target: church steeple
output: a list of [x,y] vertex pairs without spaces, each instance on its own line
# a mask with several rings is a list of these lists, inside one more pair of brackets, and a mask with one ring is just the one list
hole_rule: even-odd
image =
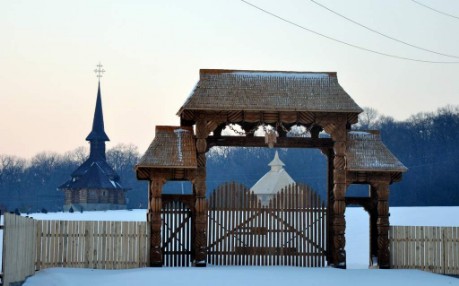
[[92,129],[90,133],[86,138],[87,141],[110,141],[104,130],[104,124],[102,107],[101,94],[100,86],[100,82],[99,80],[97,97],[94,115]]
[[269,164],[270,167],[272,172],[278,172],[282,170],[285,165],[280,159],[278,155],[278,153],[276,150],[274,158]]
[[98,86],[98,90],[96,103],[93,121],[92,129],[90,133],[85,139],[90,142],[90,159],[97,160],[105,160],[105,141],[110,141],[104,129],[104,124],[102,106],[101,94],[100,83],[100,79],[105,71],[100,63],[99,63],[95,72],[99,79]]
[[[65,192],[65,197],[64,210],[96,210],[119,209],[126,209],[125,193],[127,189],[122,186],[119,175],[113,169],[106,161],[105,144],[109,139],[104,129],[104,125],[101,95],[100,78],[104,71],[101,64],[99,63],[95,72],[99,79],[97,96],[92,127],[92,130],[86,138],[90,143],[90,152],[89,156],[71,175],[71,179],[61,185],[58,189]],[[88,195],[88,190],[91,190],[90,195]]]

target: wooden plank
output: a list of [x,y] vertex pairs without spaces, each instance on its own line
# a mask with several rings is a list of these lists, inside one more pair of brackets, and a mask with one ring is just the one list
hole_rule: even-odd
[[[237,222],[237,226],[241,225],[244,219],[244,213],[245,197],[243,193],[243,190],[239,187],[237,192],[239,200],[239,202],[238,207],[234,209],[237,210],[238,216]],[[243,265],[244,258],[242,254],[240,254],[236,257],[238,257],[237,265]],[[244,239],[241,237],[239,235],[235,246],[243,246],[242,242],[240,241]]]
[[451,265],[450,270],[449,272],[456,275],[459,275],[459,227],[456,227],[452,229],[452,234],[450,237],[450,244],[452,245],[451,258]]
[[121,248],[119,236],[120,231],[121,231],[119,222],[111,222],[112,231],[111,236],[112,234],[112,257],[113,261],[112,265],[112,269],[120,269],[119,266],[120,260],[119,262],[120,256]]
[[422,270],[427,270],[426,267],[425,246],[425,230],[423,226],[422,226],[418,228],[419,232],[419,236],[417,230],[416,232],[416,237],[419,243],[419,253],[418,251],[419,257],[419,261],[421,265]]
[[[236,226],[236,216],[237,216],[236,212],[237,196],[238,189],[235,184],[234,181],[231,187],[231,208],[230,212],[231,224],[231,228],[229,229],[234,229]],[[236,265],[237,263],[237,256],[235,252],[234,252],[236,241],[236,235],[232,235],[232,237],[230,245],[232,254],[231,255],[231,259],[230,264],[232,265]]]
[[36,253],[35,266],[37,270],[40,270],[41,269],[42,257],[41,258],[42,252],[42,221],[36,221],[37,225],[36,232]]
[[444,236],[445,244],[444,242],[445,248],[445,254],[444,252],[445,259],[445,263],[443,271],[444,274],[453,274],[450,272],[453,272],[454,260],[450,259],[454,257],[453,245],[452,240],[452,232],[449,228],[445,228],[444,232]]
[[453,247],[452,246],[451,257],[451,265],[450,270],[449,272],[456,275],[459,275],[459,227],[456,227],[451,230],[452,234],[449,238],[450,238],[450,243]]
[[33,219],[21,217],[13,214],[5,213],[4,216],[3,241],[3,277],[2,281],[4,285],[9,285],[9,283],[24,281],[26,277],[34,274],[35,270],[35,260],[33,248],[35,247],[36,243],[35,239],[36,231]]
[[100,221],[101,232],[102,230],[100,249],[101,247],[100,254],[101,254],[100,257],[99,269],[106,269],[106,263],[104,262],[108,261],[107,246],[108,239],[107,232],[107,226],[108,222],[104,221],[102,221],[101,223]]
[[420,269],[424,269],[425,261],[425,255],[424,251],[425,247],[424,238],[421,232],[424,233],[422,227],[416,227],[412,228],[408,227],[406,229],[409,234],[407,242],[408,250],[407,264],[409,268],[414,269],[417,267]]
[[[228,219],[228,207],[229,199],[228,195],[229,193],[229,189],[232,183],[230,184],[225,184],[224,187],[223,203],[225,207],[223,212],[222,214],[225,227],[223,230],[224,231],[224,235],[228,234],[227,230],[229,226]],[[222,258],[222,265],[228,265],[228,260],[227,262],[228,256],[228,248],[231,235],[230,237],[227,236],[224,240],[222,245],[223,249],[222,254],[221,252]]]
[[[120,264],[121,269],[132,268],[137,266],[134,265],[138,265],[138,252],[135,250],[138,248],[139,236],[137,222],[121,222],[123,231],[122,234],[124,235],[120,237],[121,245],[122,245],[120,253],[120,258],[123,259],[123,254],[126,248],[129,251],[128,260],[122,260],[122,264]],[[128,234],[126,239],[125,237],[126,235],[125,230]]]

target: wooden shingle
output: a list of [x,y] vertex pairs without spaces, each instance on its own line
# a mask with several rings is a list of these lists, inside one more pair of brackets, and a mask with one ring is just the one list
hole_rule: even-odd
[[347,134],[346,167],[347,171],[369,172],[367,171],[374,172],[376,171],[381,172],[406,172],[407,168],[394,156],[381,140],[379,132],[370,132],[352,131]]
[[140,160],[136,168],[184,168],[182,169],[197,168],[195,140],[193,134],[193,130],[191,127],[169,126],[156,126],[156,134],[154,139]]

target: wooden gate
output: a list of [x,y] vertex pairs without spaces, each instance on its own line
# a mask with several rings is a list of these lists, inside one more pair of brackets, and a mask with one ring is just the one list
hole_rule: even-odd
[[288,186],[272,197],[267,205],[263,205],[257,196],[243,185],[232,183],[226,183],[217,188],[210,196],[208,200],[209,215],[208,220],[208,263],[215,265],[286,265],[310,267],[320,267],[326,265],[326,216],[327,210],[325,204],[311,188],[305,185],[295,184]]
[[192,228],[192,208],[193,196],[189,195],[162,195],[162,226],[161,230],[163,259],[163,266],[190,266],[191,262]]

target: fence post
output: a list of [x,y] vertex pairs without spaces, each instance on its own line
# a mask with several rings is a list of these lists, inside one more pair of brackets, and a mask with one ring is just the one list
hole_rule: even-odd
[[442,263],[442,274],[446,274],[446,254],[447,256],[446,247],[446,234],[445,236],[446,227],[442,227],[442,247],[441,251]]

